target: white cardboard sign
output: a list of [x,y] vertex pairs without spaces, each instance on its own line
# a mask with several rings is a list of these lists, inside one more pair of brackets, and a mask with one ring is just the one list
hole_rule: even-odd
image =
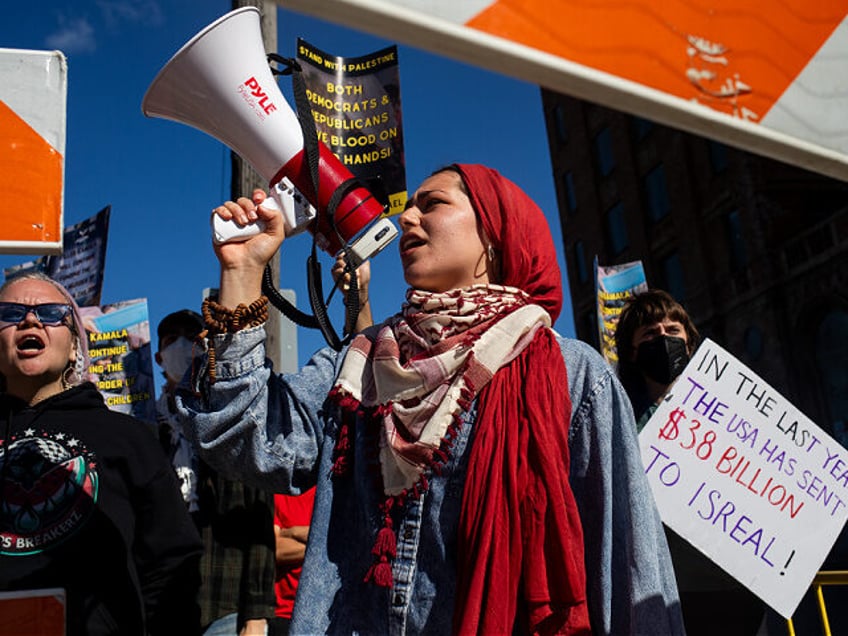
[[713,341],[706,338],[640,435],[641,456],[663,521],[786,618],[792,616],[848,518],[848,452],[767,383]]

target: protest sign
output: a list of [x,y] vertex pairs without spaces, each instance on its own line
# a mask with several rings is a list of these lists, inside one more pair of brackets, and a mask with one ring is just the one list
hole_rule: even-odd
[[156,423],[155,393],[148,312],[146,299],[137,299],[91,307],[82,307],[81,312],[87,330],[91,379],[103,395],[106,403],[110,409],[131,415],[150,423]]
[[302,62],[303,77],[319,140],[328,146],[340,160],[372,193],[384,206],[388,206],[388,214],[397,214],[403,211],[407,199],[397,47],[391,46],[365,56],[350,58],[329,55],[299,38],[296,57]]
[[43,588],[41,589],[21,590],[0,592],[0,634],[16,635],[66,636],[66,593],[64,588]]
[[702,343],[683,373],[679,376],[639,436],[643,462],[663,521],[783,616],[791,617],[848,519],[848,452],[763,380],[709,338]]
[[615,342],[615,331],[618,319],[628,298],[648,289],[644,270],[641,261],[635,261],[618,265],[606,266],[600,266],[596,256],[594,262],[600,350],[606,361],[614,367],[618,364],[618,357]]
[[42,257],[36,260],[4,269],[4,274],[7,279],[15,275],[31,270],[41,271],[65,286],[68,291],[80,306],[98,305],[100,301],[104,275],[110,212],[110,206],[106,206],[93,216],[76,224],[67,227],[63,234],[63,249],[61,254]]

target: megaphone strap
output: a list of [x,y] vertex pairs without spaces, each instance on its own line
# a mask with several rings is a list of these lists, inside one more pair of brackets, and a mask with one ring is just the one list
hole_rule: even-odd
[[303,136],[304,150],[308,165],[310,177],[314,193],[318,194],[319,170],[319,161],[318,138],[312,113],[306,93],[306,89],[302,74],[302,68],[296,58],[287,58],[271,52],[266,56],[268,61],[283,65],[283,70],[270,66],[273,75],[291,75],[297,117],[300,124]]
[[334,350],[340,351],[344,344],[338,336],[330,321],[326,311],[326,307],[323,302],[323,295],[320,263],[317,257],[317,251],[313,240],[312,252],[307,260],[307,276],[309,300],[320,330],[326,341]]
[[279,69],[272,66],[270,67],[273,75],[291,75],[295,70],[299,72],[301,69],[299,62],[294,58],[287,58],[275,53],[267,53],[267,60],[270,62],[274,62],[282,65],[283,69]]
[[[353,329],[360,310],[358,282],[349,254],[345,253],[346,267],[351,273],[345,313],[344,339],[340,339],[331,323],[323,297],[320,263],[317,256],[315,232],[313,235],[312,250],[307,262],[307,276],[309,300],[313,312],[311,316],[299,310],[279,293],[274,284],[270,265],[265,268],[262,284],[263,292],[281,312],[298,325],[309,328],[318,328],[329,345],[337,351],[349,342],[353,334]],[[308,101],[301,68],[297,60],[272,53],[267,55],[268,61],[282,65],[284,69],[271,68],[273,75],[291,75],[292,79],[297,115],[303,133],[304,151],[314,193],[319,193],[319,145],[315,124]],[[361,185],[355,177],[344,181],[337,186],[330,197],[325,212],[327,221],[342,245],[347,244],[335,224],[335,217],[338,206],[348,193]],[[311,223],[318,222],[316,217]]]
[[316,329],[320,326],[315,316],[307,314],[300,310],[280,293],[273,283],[273,273],[270,265],[267,265],[263,273],[262,288],[263,292],[277,309],[296,324],[303,327]]

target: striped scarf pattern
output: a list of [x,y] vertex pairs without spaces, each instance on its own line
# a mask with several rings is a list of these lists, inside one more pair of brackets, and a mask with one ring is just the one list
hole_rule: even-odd
[[452,424],[499,368],[514,359],[529,344],[538,328],[550,326],[550,318],[544,310],[528,303],[526,294],[515,288],[489,284],[473,286],[442,293],[409,290],[402,312],[383,324],[375,334],[368,332],[355,338],[349,349],[333,392],[338,402],[349,410],[365,408],[381,418],[380,462],[384,491],[387,496],[403,495],[420,483]]

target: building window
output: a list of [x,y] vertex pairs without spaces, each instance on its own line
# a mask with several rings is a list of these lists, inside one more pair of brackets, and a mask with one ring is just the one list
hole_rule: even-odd
[[744,342],[745,350],[750,361],[755,362],[759,360],[764,350],[764,340],[762,330],[756,326],[749,326],[744,333]]
[[652,223],[656,223],[669,214],[670,206],[668,195],[666,178],[663,165],[659,164],[653,169],[643,178],[643,182],[649,219]]
[[561,144],[565,144],[568,140],[568,130],[567,130],[565,114],[562,104],[557,104],[554,109],[554,118],[557,141]]
[[623,204],[620,202],[608,210],[606,216],[607,232],[610,249],[613,256],[619,255],[627,248],[629,244]]
[[637,141],[644,139],[653,128],[654,125],[652,121],[634,115],[631,120],[631,124],[634,136]]
[[742,230],[741,216],[738,210],[734,210],[726,215],[726,228],[729,248],[730,268],[732,272],[737,272],[743,270],[747,265],[747,252]]
[[599,172],[602,177],[608,176],[612,171],[615,165],[613,154],[611,133],[609,128],[605,127],[595,136],[594,143],[595,158]]
[[819,325],[815,338],[815,359],[821,381],[821,387],[827,406],[832,433],[842,445],[848,447],[848,361],[848,312],[838,309],[828,311]]
[[573,173],[570,170],[562,175],[562,183],[565,194],[565,198],[569,215],[573,214],[576,210],[577,201],[576,200],[573,177]]
[[578,281],[581,283],[586,283],[589,278],[589,273],[586,261],[584,244],[582,240],[579,240],[574,243],[573,250],[573,255]]
[[684,274],[678,252],[673,252],[661,259],[659,268],[662,278],[662,282],[663,288],[679,302],[683,302],[686,295]]
[[708,143],[710,163],[714,174],[718,174],[725,171],[728,165],[727,152],[727,148],[725,145],[710,139]]

